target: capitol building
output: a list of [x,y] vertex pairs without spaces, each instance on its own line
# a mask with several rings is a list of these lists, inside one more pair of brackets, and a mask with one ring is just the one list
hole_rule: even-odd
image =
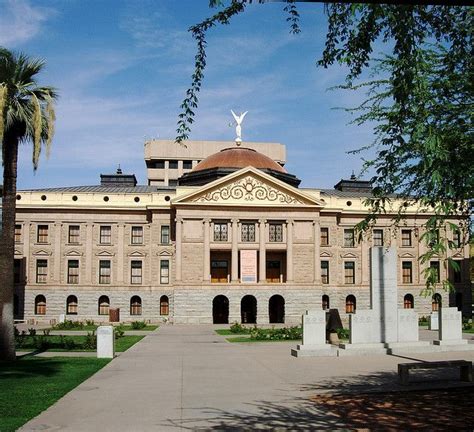
[[[445,268],[442,259],[420,264],[419,258],[427,249],[420,239],[428,214],[408,207],[406,220],[398,227],[392,227],[390,214],[380,216],[375,227],[359,242],[353,227],[368,214],[364,202],[371,194],[371,183],[353,178],[340,180],[332,189],[300,188],[298,176],[285,170],[286,149],[282,144],[270,143],[188,141],[185,148],[167,140],[155,140],[145,143],[145,159],[148,181],[146,185],[138,185],[135,176],[118,170],[115,174],[102,174],[98,185],[19,191],[17,197],[17,219],[15,229],[15,319],[31,322],[52,322],[64,314],[66,319],[108,322],[111,309],[119,309],[120,321],[144,320],[153,322],[168,321],[176,323],[299,323],[304,310],[337,308],[343,320],[356,310],[370,308],[370,282],[369,252],[371,247],[396,246],[398,257],[398,308],[414,308],[421,315],[427,315],[441,304],[451,304],[470,312],[471,296],[468,261],[469,251],[449,230],[445,234],[460,247],[447,252],[461,264],[461,272]],[[420,296],[424,283],[422,271],[425,265],[436,268],[440,279],[451,278],[456,292],[449,294],[443,291],[434,298]]]

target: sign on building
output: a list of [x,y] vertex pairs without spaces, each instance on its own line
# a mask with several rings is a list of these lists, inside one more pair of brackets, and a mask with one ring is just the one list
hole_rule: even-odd
[[240,250],[240,265],[241,283],[257,283],[257,250]]

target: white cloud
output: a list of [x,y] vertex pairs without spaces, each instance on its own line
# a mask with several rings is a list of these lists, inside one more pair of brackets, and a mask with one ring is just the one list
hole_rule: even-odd
[[0,10],[2,11],[0,17],[0,45],[9,47],[18,45],[36,37],[43,29],[45,23],[55,12],[53,9],[44,7],[32,6],[28,0],[0,0]]

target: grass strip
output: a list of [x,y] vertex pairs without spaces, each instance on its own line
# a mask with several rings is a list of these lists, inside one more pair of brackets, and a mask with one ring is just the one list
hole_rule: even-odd
[[[96,331],[99,325],[85,325],[81,328],[82,327],[78,327],[63,329],[58,329],[53,327],[48,330],[55,331]],[[130,325],[123,325],[119,327],[125,331],[153,331],[155,330],[160,326],[156,325],[147,325],[146,327],[139,329],[135,329]],[[37,334],[42,334],[42,330],[37,330]],[[113,327],[117,327],[119,326],[115,326]]]
[[[225,336],[232,335],[236,336],[238,334],[234,332],[233,332],[229,329],[218,329],[214,331],[220,335]],[[247,331],[239,333],[240,334],[246,334],[246,335],[250,334],[250,329]]]
[[26,357],[10,363],[0,363],[0,380],[3,391],[0,391],[0,431],[5,432],[14,431],[46,409],[67,393],[106,365],[111,359],[81,358],[67,358],[63,357],[47,358],[40,358]]
[[[96,351],[96,348],[85,348],[81,346],[85,343],[87,336],[83,336],[81,335],[77,336],[72,336],[48,336],[39,336],[47,341],[49,347],[44,351],[59,352],[68,352],[72,351],[76,352],[87,351]],[[125,351],[145,337],[146,336],[128,335],[115,340],[115,348],[116,352],[123,352]],[[17,346],[17,350],[34,350],[38,348],[34,341],[34,337],[26,336],[22,346]],[[65,348],[62,343],[66,340],[72,340],[75,346],[71,348]]]
[[290,342],[294,343],[301,342],[301,340],[300,339],[294,340],[287,339],[283,340],[269,340],[271,339],[261,340],[251,339],[250,337],[240,336],[236,337],[226,338],[227,341],[233,343],[261,343],[286,342]]

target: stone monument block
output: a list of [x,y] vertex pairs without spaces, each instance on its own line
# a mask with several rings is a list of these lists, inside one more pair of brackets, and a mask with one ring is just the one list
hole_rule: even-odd
[[65,321],[65,314],[61,314],[60,313],[58,322],[60,323],[64,323]]
[[434,341],[434,344],[439,345],[447,345],[454,344],[458,345],[467,343],[467,340],[462,340],[462,315],[460,311],[458,311],[456,307],[441,307],[439,313],[439,330],[440,340]]
[[437,311],[433,312],[432,312],[430,316],[429,326],[429,330],[439,330],[439,312]]
[[360,310],[349,316],[350,338],[350,344],[358,344],[377,343],[381,342],[378,337],[379,323],[379,318],[375,310]]
[[418,316],[417,312],[413,309],[399,309],[398,312],[398,342],[414,342],[419,340],[418,321]]
[[337,351],[332,349],[331,345],[326,344],[326,312],[323,310],[311,310],[302,315],[302,327],[303,331],[302,344],[291,350],[291,354],[296,357],[313,356],[327,356],[336,355]]
[[114,330],[113,326],[99,326],[97,329],[97,358],[113,358],[115,354],[115,345]]

